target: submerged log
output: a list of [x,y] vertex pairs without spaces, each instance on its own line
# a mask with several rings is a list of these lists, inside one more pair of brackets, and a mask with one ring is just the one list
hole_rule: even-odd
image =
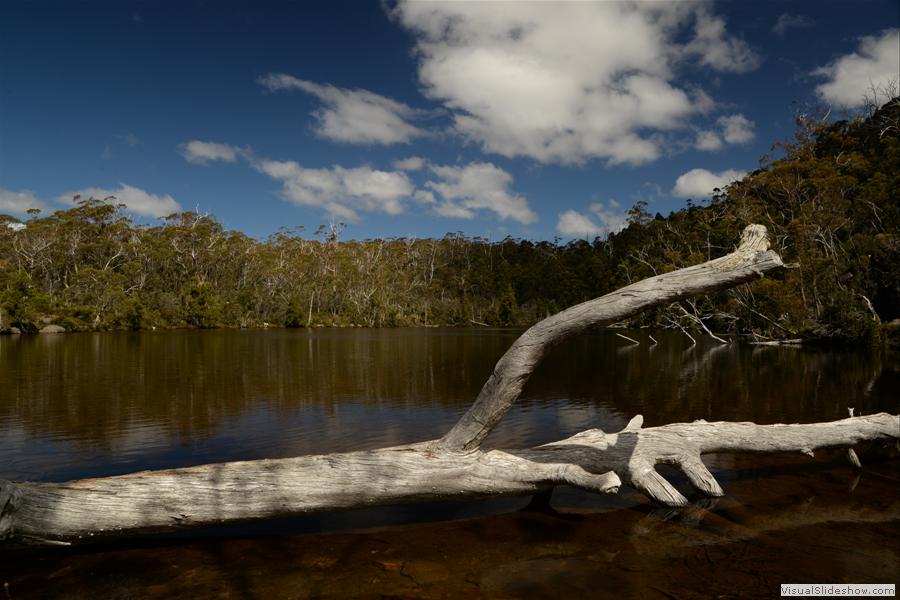
[[0,540],[61,543],[305,513],[428,500],[534,494],[563,483],[599,493],[615,492],[624,482],[664,505],[685,506],[689,501],[653,468],[660,463],[679,467],[698,491],[709,496],[721,496],[724,492],[700,459],[702,454],[717,452],[811,452],[820,447],[849,447],[861,441],[900,437],[900,417],[886,414],[854,417],[835,422],[801,425],[759,425],[752,423],[682,423],[644,429],[638,415],[618,434],[592,429],[553,443],[522,450],[481,450],[481,442],[515,401],[532,371],[550,347],[591,327],[613,323],[651,307],[745,282],[783,266],[777,254],[769,250],[764,226],[748,226],[736,251],[722,258],[648,279],[549,317],[525,332],[500,360],[469,412],[440,440],[368,451],[215,464],[61,483],[0,482]]

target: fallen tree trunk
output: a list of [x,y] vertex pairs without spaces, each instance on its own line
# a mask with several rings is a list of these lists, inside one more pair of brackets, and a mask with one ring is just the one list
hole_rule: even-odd
[[582,432],[568,439],[525,450],[494,450],[463,453],[433,452],[433,442],[367,451],[304,457],[224,463],[62,483],[5,483],[0,505],[5,505],[0,529],[6,537],[35,541],[68,541],[140,531],[146,532],[304,513],[439,499],[530,495],[561,483],[600,493],[616,492],[623,481],[667,506],[687,505],[685,497],[654,470],[654,464],[676,464],[700,492],[713,497],[724,493],[699,457],[707,452],[751,452],[808,451],[827,446],[849,446],[864,440],[891,438],[900,428],[898,417],[880,414],[827,423],[803,425],[758,425],[751,423],[689,423],[642,429],[638,416],[622,432],[609,434],[598,429]]
[[900,417],[882,414],[809,425],[768,425],[694,422],[642,429],[642,417],[636,416],[621,433],[587,430],[564,440],[529,449],[482,451],[479,445],[519,395],[530,373],[550,347],[591,327],[615,322],[656,305],[743,283],[782,266],[779,256],[768,249],[765,227],[748,226],[736,251],[722,258],[648,279],[549,317],[524,333],[500,360],[472,407],[445,437],[429,442],[361,452],[216,464],[62,483],[0,482],[0,540],[57,543],[312,512],[427,500],[533,494],[563,483],[595,492],[615,492],[623,482],[635,487],[654,500],[673,507],[687,504],[686,498],[653,469],[656,463],[676,464],[701,493],[720,497],[724,492],[699,457],[710,452],[810,452],[819,447],[850,446],[864,440],[900,437]]

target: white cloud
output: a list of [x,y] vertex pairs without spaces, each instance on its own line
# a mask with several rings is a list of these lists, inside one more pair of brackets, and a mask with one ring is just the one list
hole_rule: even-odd
[[746,42],[741,39],[727,35],[724,18],[711,14],[706,8],[702,7],[697,9],[695,16],[695,37],[685,48],[686,54],[694,56],[699,59],[700,64],[710,67],[716,70],[740,73],[751,71],[758,67],[761,59],[750,47]]
[[414,2],[402,0],[392,11],[393,16],[416,35],[419,58],[419,77],[427,96],[442,101],[452,114],[454,130],[488,151],[506,156],[527,156],[546,163],[578,163],[595,157],[612,164],[637,164],[653,160],[661,154],[660,132],[669,132],[686,126],[688,118],[709,108],[711,99],[701,90],[685,90],[674,85],[675,68],[689,60],[715,70],[747,71],[759,62],[746,44],[727,35],[722,19],[711,14],[704,4],[684,2]]
[[227,144],[199,141],[201,140],[193,140],[180,146],[180,152],[188,162],[200,165],[205,165],[213,161],[221,161],[231,163],[235,162],[242,152],[239,148]]
[[580,213],[574,210],[568,210],[558,215],[557,231],[562,235],[567,237],[591,239],[600,236],[605,236],[623,229],[627,223],[627,218],[620,205],[615,199],[610,199],[605,206],[602,202],[591,204],[589,208],[590,214]]
[[741,114],[735,114],[733,115],[720,117],[717,121],[722,130],[722,136],[727,143],[732,144],[743,144],[752,140],[755,136],[754,128],[755,124]]
[[395,169],[402,171],[417,171],[422,169],[425,165],[427,161],[423,157],[413,156],[403,159],[394,161],[392,164]]
[[840,57],[828,65],[819,68],[813,71],[813,75],[825,77],[828,81],[817,86],[816,91],[824,99],[833,104],[850,107],[861,106],[864,102],[864,96],[874,88],[885,88],[897,83],[900,78],[900,29],[893,28],[883,31],[880,35],[862,37],[857,52]]
[[437,203],[437,201],[434,195],[431,191],[425,190],[415,190],[415,192],[413,195],[413,199],[423,204],[433,205]]
[[475,212],[471,209],[459,204],[444,202],[446,203],[441,203],[434,208],[434,212],[439,215],[445,217],[454,218],[473,219],[475,216]]
[[307,169],[292,161],[260,160],[253,165],[260,171],[282,183],[281,195],[287,200],[299,205],[325,208],[328,215],[354,222],[359,220],[359,211],[382,212],[394,215],[404,211],[402,200],[411,196],[415,189],[405,173],[374,170],[367,166],[348,169],[340,166],[318,169]]
[[128,211],[139,215],[157,218],[181,211],[181,205],[169,194],[162,196],[149,193],[143,190],[121,182],[119,189],[89,188],[63,193],[57,198],[61,203],[72,204],[74,196],[80,195],[83,200],[92,197],[98,199],[114,198],[116,203],[125,204]]
[[708,130],[700,130],[697,135],[695,146],[697,149],[705,151],[716,151],[721,149],[724,145],[722,138],[716,131]]
[[564,236],[576,238],[581,238],[590,239],[602,235],[602,228],[597,224],[588,216],[573,210],[568,210],[558,215],[557,231]]
[[431,192],[442,197],[433,210],[442,216],[471,219],[475,217],[478,210],[488,210],[493,212],[503,220],[510,219],[526,224],[536,222],[539,218],[530,208],[525,197],[509,192],[509,187],[513,180],[512,175],[490,163],[480,163],[474,162],[462,167],[452,166],[430,166],[431,173],[438,179],[429,181],[424,185]]
[[321,137],[339,142],[362,144],[382,144],[409,143],[412,139],[424,135],[425,131],[407,122],[420,116],[420,112],[398,101],[361,89],[351,90],[328,85],[323,85],[297,78],[290,75],[273,73],[260,78],[257,82],[270,91],[285,91],[300,90],[317,97],[324,105],[312,114],[317,121],[314,130]]
[[783,12],[778,18],[772,29],[773,32],[780,37],[783,37],[789,28],[808,28],[814,26],[814,21],[809,17],[801,15],[791,15]]
[[745,171],[730,169],[717,173],[702,168],[698,168],[687,172],[677,178],[672,194],[682,198],[705,198],[711,196],[715,188],[723,189],[731,182],[739,180],[746,175]]
[[47,205],[31,192],[27,190],[16,192],[0,188],[0,213],[15,214],[23,215],[30,209],[35,209],[46,210]]
[[615,199],[609,199],[606,206],[601,202],[591,204],[589,208],[594,215],[599,219],[602,226],[607,233],[617,232],[626,226],[627,220],[625,212],[620,204]]
[[718,130],[702,130],[698,131],[694,146],[699,150],[710,151],[716,151],[721,149],[727,144],[742,144],[751,141],[755,136],[754,128],[755,124],[741,114],[724,116],[717,119]]

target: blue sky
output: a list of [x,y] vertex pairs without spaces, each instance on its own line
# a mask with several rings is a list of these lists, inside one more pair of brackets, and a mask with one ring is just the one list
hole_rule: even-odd
[[639,199],[663,215],[756,167],[773,142],[791,137],[794,111],[820,105],[842,111],[860,105],[869,85],[883,86],[900,76],[900,4],[897,0],[754,2],[332,2],[246,1],[66,2],[0,0],[0,212],[22,217],[29,206],[49,211],[64,207],[73,194],[118,197],[141,223],[181,209],[212,213],[229,227],[262,239],[282,227],[304,226],[310,234],[322,223],[344,221],[346,237],[437,236],[457,231],[498,240],[508,235],[536,239],[591,237],[622,227],[625,211]]

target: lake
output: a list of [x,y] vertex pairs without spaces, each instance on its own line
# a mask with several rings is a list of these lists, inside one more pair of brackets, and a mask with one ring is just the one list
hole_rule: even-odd
[[[0,555],[0,581],[9,584],[7,597],[541,597],[565,596],[689,598],[778,596],[778,583],[896,583],[900,569],[900,482],[896,460],[866,462],[859,473],[837,451],[808,456],[709,456],[706,460],[728,495],[681,511],[662,510],[627,488],[615,496],[598,496],[564,487],[553,492],[553,512],[524,511],[528,498],[380,508],[222,527],[81,548],[8,552]],[[0,479],[58,481],[214,462],[367,449],[438,438],[465,412],[497,360],[521,331],[486,329],[360,329],[176,331],[0,337]],[[636,414],[644,414],[646,426],[699,419],[765,423],[826,421],[846,417],[850,406],[859,414],[898,410],[900,358],[890,353],[720,344],[706,337],[693,347],[685,335],[665,332],[626,332],[642,342],[636,346],[606,330],[570,341],[553,351],[533,376],[520,399],[485,443],[493,447],[522,447],[558,439],[594,426],[615,431]],[[684,480],[673,473],[672,480],[684,491]]]

